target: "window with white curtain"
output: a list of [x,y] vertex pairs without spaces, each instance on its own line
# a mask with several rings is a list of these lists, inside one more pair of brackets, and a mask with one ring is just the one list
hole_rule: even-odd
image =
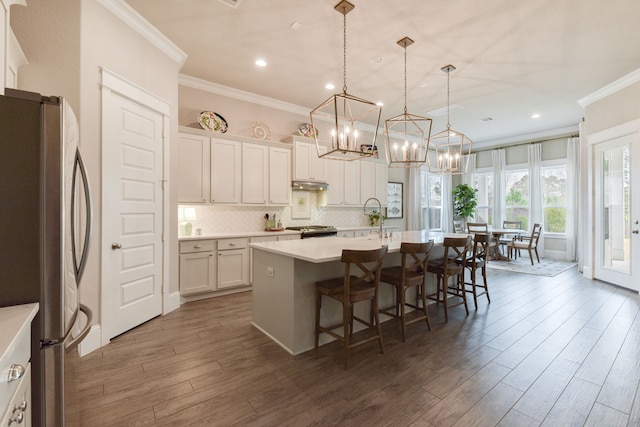
[[431,174],[425,171],[421,171],[421,207],[422,221],[425,226],[425,228],[431,231],[442,231],[442,176]]
[[475,187],[477,190],[478,202],[476,210],[476,222],[485,222],[492,226],[493,222],[492,220],[493,202],[493,178],[491,170],[481,170],[477,169],[475,176]]
[[529,205],[529,173],[527,165],[520,165],[513,167],[509,167],[506,172],[506,181],[505,188],[506,192],[505,203],[505,208],[506,220],[515,221],[520,221],[523,229],[528,229]]
[[567,162],[557,163],[549,165],[543,165],[541,169],[543,191],[544,231],[548,233],[566,233],[567,217],[566,219],[567,209]]

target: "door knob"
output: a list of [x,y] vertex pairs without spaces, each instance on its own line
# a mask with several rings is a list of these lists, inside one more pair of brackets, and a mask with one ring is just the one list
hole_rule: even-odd
[[637,229],[636,229],[631,232],[634,234],[639,234],[639,230]]
[[122,244],[120,243],[115,242],[114,244],[113,242],[111,246],[112,250],[120,249],[122,248]]

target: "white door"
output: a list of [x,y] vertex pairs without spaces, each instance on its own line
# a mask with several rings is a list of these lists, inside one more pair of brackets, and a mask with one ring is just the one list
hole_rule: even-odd
[[597,279],[638,291],[640,287],[640,222],[640,198],[632,189],[640,189],[640,139],[636,133],[612,139],[594,146],[595,182],[595,236],[594,240],[595,252],[594,274]]
[[163,115],[154,110],[107,90],[103,95],[103,237],[103,303],[102,324],[104,329],[103,342],[128,330],[162,313],[163,245]]

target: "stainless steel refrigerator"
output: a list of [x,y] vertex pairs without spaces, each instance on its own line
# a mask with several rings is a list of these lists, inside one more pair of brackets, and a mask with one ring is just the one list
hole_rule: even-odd
[[75,115],[66,101],[58,96],[46,97],[36,93],[7,89],[0,98],[0,243],[0,307],[35,302],[39,302],[39,312],[32,324],[32,426],[64,426],[64,367],[65,353],[76,347],[89,331],[92,317],[91,310],[79,303],[78,288],[86,262],[91,231],[91,199],[86,173],[78,147],[79,133]]

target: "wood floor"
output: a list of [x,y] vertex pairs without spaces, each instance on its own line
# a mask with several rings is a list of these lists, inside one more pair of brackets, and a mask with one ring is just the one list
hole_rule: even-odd
[[305,426],[309,425],[382,426],[640,426],[640,299],[637,294],[599,282],[586,280],[574,268],[553,278],[489,270],[491,304],[482,296],[478,309],[465,316],[462,305],[451,309],[449,323],[444,324],[442,307],[429,306],[433,330],[428,333],[423,323],[409,325],[407,343],[401,343],[399,325],[393,321],[384,322],[385,354],[380,354],[375,341],[352,351],[350,371],[343,370],[341,347],[335,342],[294,358],[251,326],[251,292],[190,303],[166,316],[155,319],[113,340],[110,344],[81,359],[73,354],[67,360],[67,426],[141,426],[145,425],[200,426]]

